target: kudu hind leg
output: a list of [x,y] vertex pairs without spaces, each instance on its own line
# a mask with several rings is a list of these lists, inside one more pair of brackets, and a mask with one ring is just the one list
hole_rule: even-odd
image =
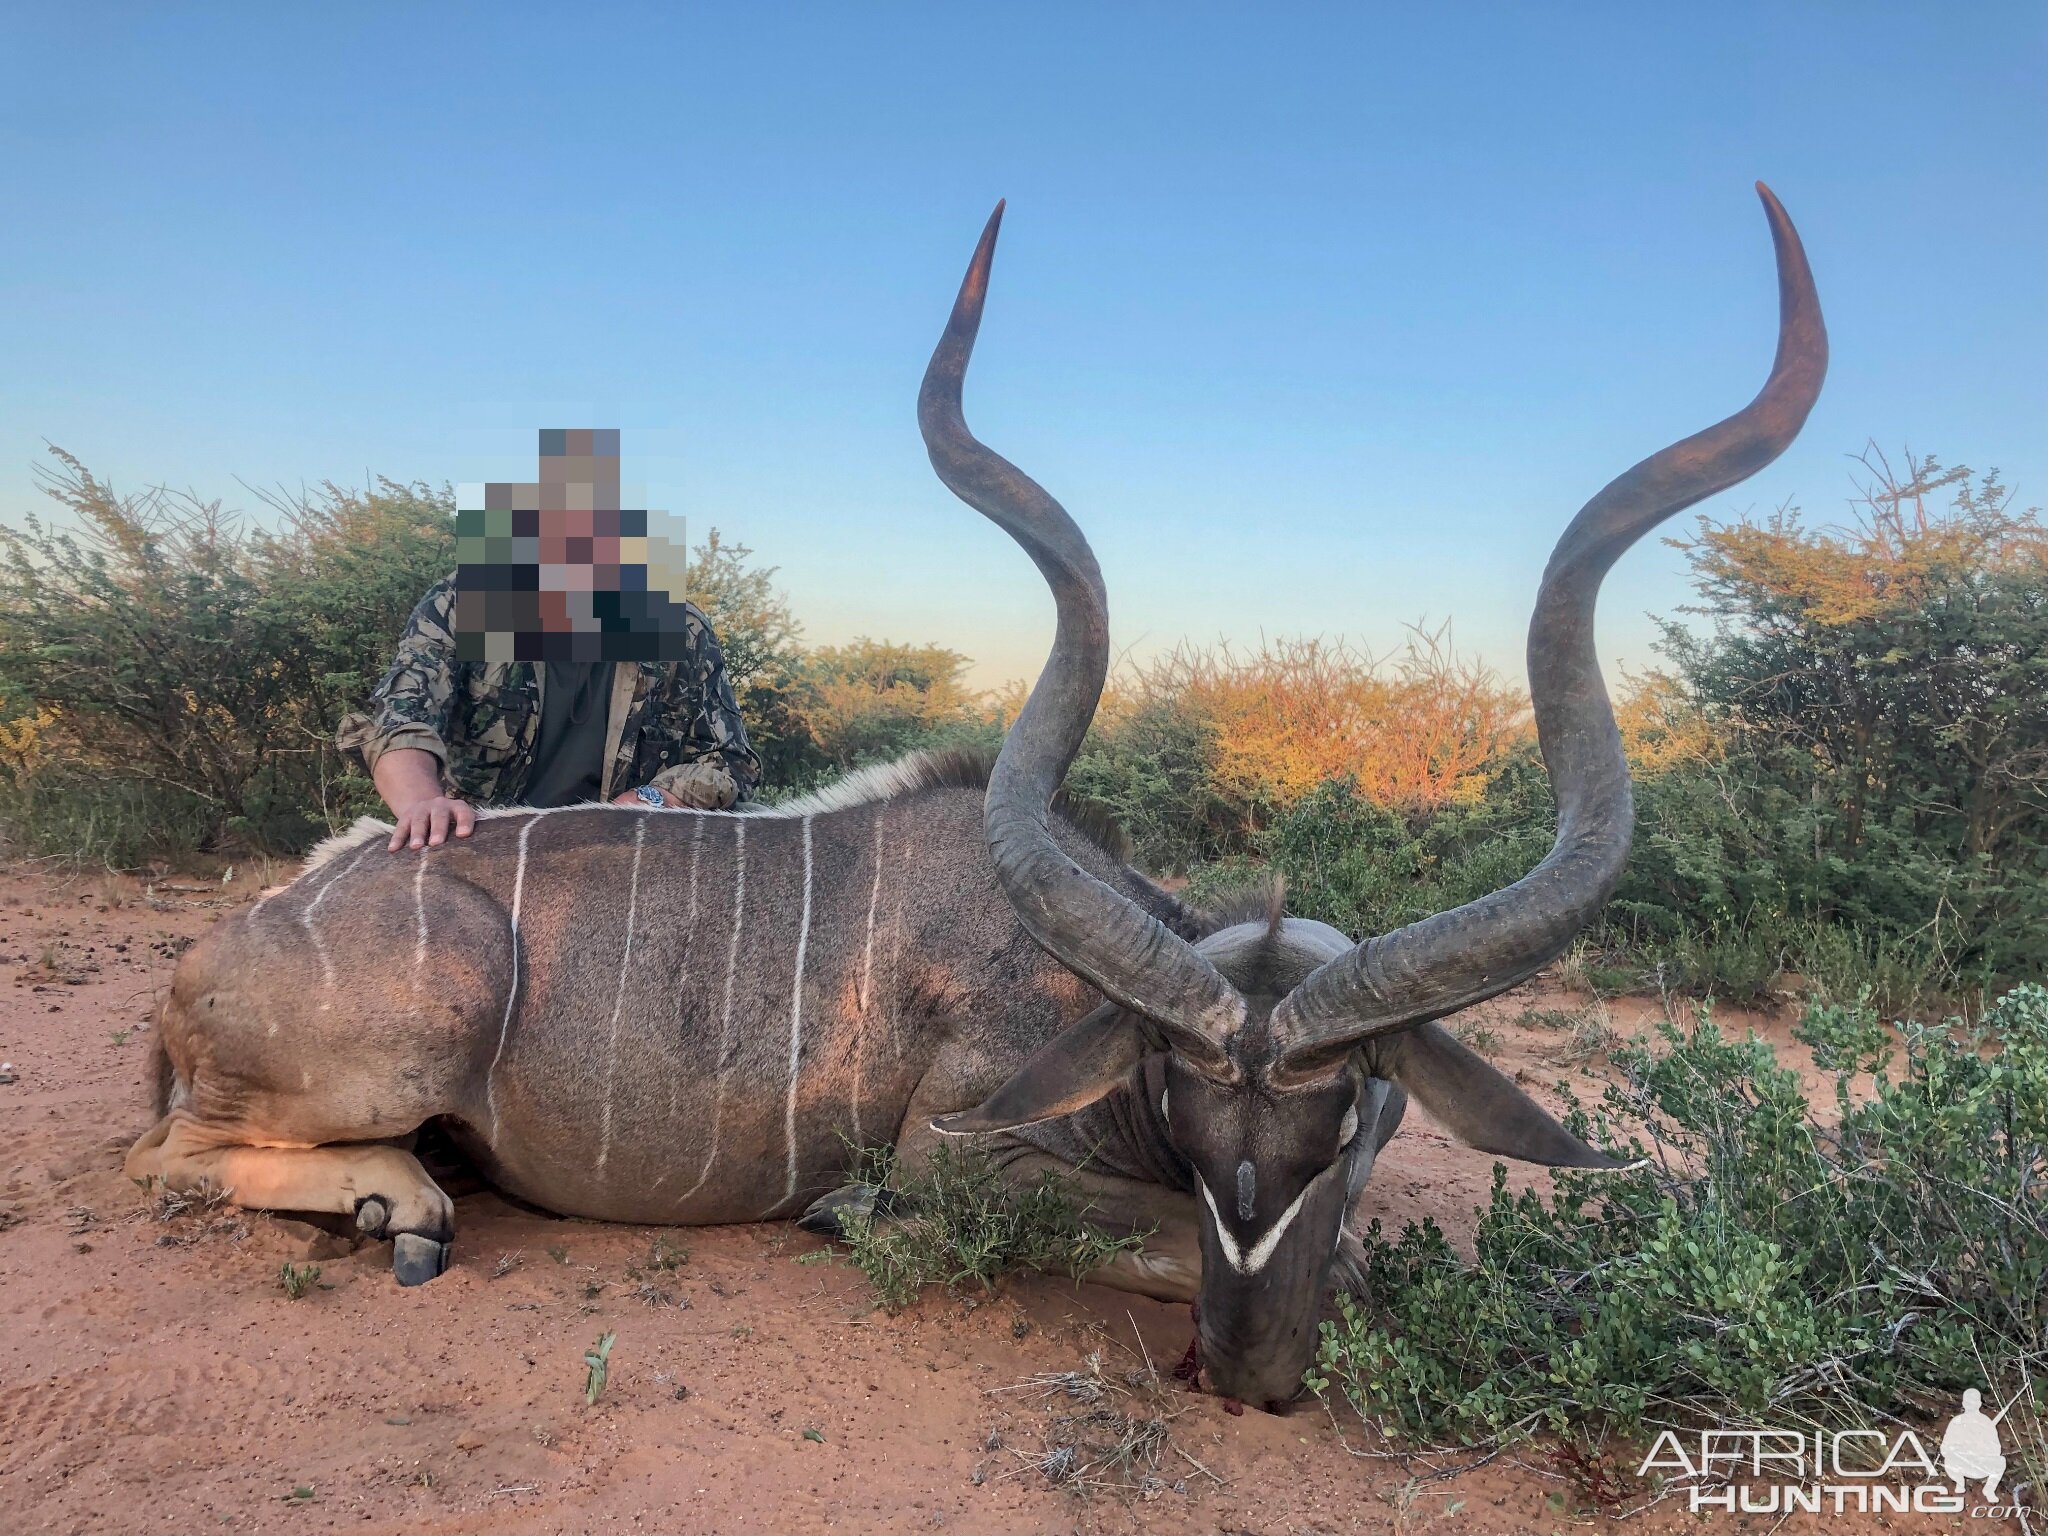
[[219,1143],[191,1122],[173,1114],[139,1142],[129,1155],[127,1171],[133,1179],[155,1178],[172,1190],[218,1188],[238,1205],[251,1208],[352,1215],[364,1235],[393,1238],[393,1271],[402,1285],[417,1285],[445,1271],[453,1243],[453,1204],[409,1151],[386,1143],[339,1144],[305,1148],[277,1148]]

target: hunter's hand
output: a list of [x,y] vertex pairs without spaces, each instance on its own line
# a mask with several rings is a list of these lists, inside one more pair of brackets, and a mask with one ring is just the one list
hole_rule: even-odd
[[469,837],[475,824],[476,813],[469,804],[459,799],[436,795],[416,802],[396,814],[396,826],[388,846],[390,852],[408,846],[414,850],[442,845],[452,831],[456,837]]

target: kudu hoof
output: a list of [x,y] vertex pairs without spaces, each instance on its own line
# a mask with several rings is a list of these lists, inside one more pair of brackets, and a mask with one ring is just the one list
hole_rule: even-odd
[[414,1286],[422,1284],[440,1275],[447,1268],[452,1245],[413,1233],[399,1233],[393,1241],[393,1272],[401,1286]]
[[797,1220],[796,1224],[803,1230],[831,1239],[840,1240],[847,1236],[846,1216],[853,1215],[871,1222],[891,1214],[899,1203],[890,1191],[865,1184],[850,1184],[818,1197]]

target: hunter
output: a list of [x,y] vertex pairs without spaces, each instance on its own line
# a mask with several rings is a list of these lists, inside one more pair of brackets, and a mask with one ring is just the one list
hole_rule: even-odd
[[[556,807],[594,800],[720,811],[747,800],[759,782],[762,763],[750,747],[713,627],[697,606],[650,592],[645,514],[617,512],[617,432],[543,431],[540,483],[486,488],[493,505],[458,512],[459,570],[430,589],[409,618],[395,661],[374,690],[367,708],[341,722],[338,747],[368,772],[396,820],[389,849],[432,847],[472,832],[478,806]],[[642,659],[514,660],[482,655],[481,627],[500,627],[501,601],[526,604],[512,629],[544,631],[549,658],[569,649]]]

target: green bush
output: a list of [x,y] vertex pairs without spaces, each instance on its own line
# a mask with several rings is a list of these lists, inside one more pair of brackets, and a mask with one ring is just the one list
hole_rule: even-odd
[[1375,1223],[1367,1238],[1369,1305],[1353,1299],[1325,1330],[1310,1384],[1401,1440],[1482,1445],[1538,1429],[1590,1437],[1683,1425],[1838,1426],[1950,1411],[1966,1386],[2023,1402],[2007,1423],[2037,1473],[2048,1468],[2040,1416],[2048,1401],[2048,1267],[2048,990],[2028,984],[2005,995],[1978,1025],[1885,1025],[1867,1004],[1811,1004],[1796,1032],[1834,1079],[1832,1102],[1816,1107],[1763,1041],[1726,1039],[1704,1008],[1690,1029],[1663,1026],[1661,1055],[1638,1043],[1613,1053],[1626,1082],[1607,1091],[1599,1126],[1631,1129],[1644,1166],[1611,1175],[1559,1172],[1554,1194],[1508,1193],[1500,1172],[1468,1266],[1433,1223],[1411,1224],[1391,1242]]
[[1044,1171],[1033,1184],[1016,1187],[984,1156],[959,1152],[941,1143],[918,1173],[894,1182],[893,1150],[881,1149],[864,1153],[856,1178],[885,1194],[882,1215],[844,1208],[839,1216],[849,1257],[870,1281],[879,1299],[892,1309],[906,1306],[928,1285],[990,1287],[997,1276],[1014,1271],[1063,1273],[1076,1279],[1141,1243],[1140,1237],[1111,1237],[1088,1225],[1086,1209],[1074,1201],[1069,1172]]
[[1681,923],[1676,937],[1667,944],[1642,948],[1639,956],[1661,989],[1728,1001],[1740,1005],[1754,1005],[1769,999],[1784,969],[1783,940],[1767,928],[1733,924],[1728,927],[1702,930]]
[[0,770],[0,826],[8,853],[123,869],[180,865],[209,844],[220,821],[212,806],[199,797],[174,789],[60,762],[32,773]]
[[295,852],[375,803],[370,784],[341,761],[331,742],[339,718],[367,695],[413,603],[453,565],[452,497],[386,481],[368,493],[332,486],[295,503],[276,503],[283,525],[275,532],[243,525],[212,504],[158,490],[121,496],[69,456],[53,449],[60,466],[44,484],[76,524],[67,530],[29,518],[22,529],[0,527],[0,697],[33,701],[55,715],[51,747],[36,766],[13,765],[0,798],[15,845],[115,865],[206,850]]
[[1255,842],[1259,852],[1288,883],[1290,910],[1356,934],[1379,933],[1478,897],[1519,879],[1547,853],[1554,834],[1548,789],[1531,752],[1506,764],[1480,802],[1430,813],[1406,814],[1371,804],[1348,779],[1319,786],[1282,814]]
[[1070,793],[1107,808],[1124,828],[1139,866],[1160,873],[1181,873],[1243,850],[1244,813],[1218,789],[1215,773],[1216,733],[1212,724],[1193,712],[1153,698],[1115,722],[1096,724],[1067,777]]

